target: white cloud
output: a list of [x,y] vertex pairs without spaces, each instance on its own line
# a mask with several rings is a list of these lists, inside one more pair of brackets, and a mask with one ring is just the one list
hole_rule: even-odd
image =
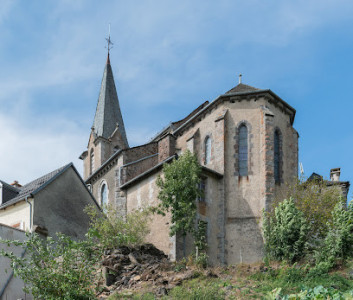
[[70,162],[74,162],[76,167],[80,172],[82,163],[77,158],[83,149],[82,148],[86,141],[86,135],[79,130],[76,125],[66,120],[55,119],[47,120],[41,124],[38,121],[34,126],[31,119],[22,118],[24,116],[9,114],[0,114],[0,124],[2,140],[0,144],[0,165],[2,170],[0,179],[10,183],[14,180],[18,180],[22,185]]

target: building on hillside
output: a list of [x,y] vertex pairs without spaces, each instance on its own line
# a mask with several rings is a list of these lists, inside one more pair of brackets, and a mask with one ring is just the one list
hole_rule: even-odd
[[340,178],[341,172],[341,168],[334,168],[330,170],[330,180],[325,180],[322,175],[320,175],[314,172],[311,175],[308,179],[308,181],[312,181],[317,180],[321,181],[329,188],[338,188],[340,193],[341,193],[343,199],[347,202],[347,199],[350,185],[349,181],[341,181]]
[[[96,110],[87,148],[79,157],[83,160],[85,181],[94,196],[101,205],[108,203],[115,205],[121,215],[143,206],[158,204],[158,189],[156,185],[156,178],[161,172],[163,164],[172,161],[174,157],[187,149],[196,154],[203,170],[203,188],[205,192],[205,198],[198,201],[198,217],[207,223],[208,254],[212,265],[259,261],[263,254],[263,241],[261,231],[261,218],[262,210],[268,207],[278,191],[284,188],[284,183],[290,181],[298,175],[298,133],[293,127],[296,110],[269,89],[259,89],[240,83],[211,102],[206,101],[183,119],[172,123],[156,135],[149,143],[135,147],[129,147],[108,53]],[[152,220],[151,231],[147,239],[176,260],[183,254],[181,237],[169,237],[170,216],[155,215]],[[188,240],[187,252],[192,250],[192,242]]]
[[84,183],[81,177],[72,163],[71,163],[26,184],[22,186],[17,183],[10,185],[0,180],[0,224],[3,224],[26,231],[35,232],[54,237],[58,231],[74,238],[84,238],[89,226],[89,216],[82,211],[88,205],[94,205],[97,209],[101,209]]

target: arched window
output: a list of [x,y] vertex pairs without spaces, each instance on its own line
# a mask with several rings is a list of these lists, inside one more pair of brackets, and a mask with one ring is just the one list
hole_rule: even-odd
[[101,201],[101,207],[103,207],[107,206],[108,202],[108,196],[107,185],[104,183],[101,187],[101,191],[100,195]]
[[281,178],[280,169],[281,168],[280,163],[281,155],[280,150],[280,134],[278,130],[276,130],[274,134],[274,175],[275,183],[278,184],[281,182]]
[[239,176],[247,176],[248,174],[248,130],[245,124],[242,124],[239,129],[238,144],[238,160]]
[[211,139],[208,135],[205,140],[205,164],[208,164],[211,160]]
[[90,154],[90,173],[91,175],[94,171],[94,151],[95,150],[91,149]]

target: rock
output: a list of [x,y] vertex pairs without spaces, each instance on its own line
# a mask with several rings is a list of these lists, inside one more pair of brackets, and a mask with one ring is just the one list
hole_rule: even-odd
[[139,275],[135,276],[133,278],[134,281],[139,281],[141,278],[141,276]]
[[130,260],[130,262],[136,265],[137,263],[138,265],[138,262],[134,255],[131,253],[129,253],[128,256]]

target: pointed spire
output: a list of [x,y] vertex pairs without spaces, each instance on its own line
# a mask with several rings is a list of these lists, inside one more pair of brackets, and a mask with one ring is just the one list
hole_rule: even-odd
[[102,137],[108,140],[116,130],[119,130],[121,138],[121,144],[123,148],[128,148],[128,143],[127,139],[123,120],[121,112],[117,93],[114,80],[112,69],[110,63],[109,52],[108,55],[107,60],[103,75],[99,96],[94,120],[93,125],[93,130],[97,137]]

